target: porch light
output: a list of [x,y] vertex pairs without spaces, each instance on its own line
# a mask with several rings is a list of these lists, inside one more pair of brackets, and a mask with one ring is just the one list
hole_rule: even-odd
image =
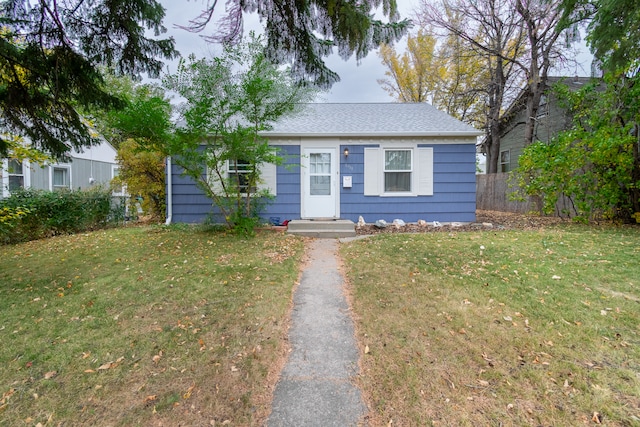
[[345,147],[343,153],[345,158],[347,158],[349,154],[349,148],[347,147]]

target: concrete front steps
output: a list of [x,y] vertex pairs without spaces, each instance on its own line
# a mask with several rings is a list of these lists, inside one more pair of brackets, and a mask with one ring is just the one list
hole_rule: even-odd
[[287,232],[295,235],[299,235],[308,237],[325,238],[335,238],[356,237],[355,225],[353,221],[347,220],[335,220],[331,219],[325,220],[315,220],[292,220],[287,225],[288,229]]

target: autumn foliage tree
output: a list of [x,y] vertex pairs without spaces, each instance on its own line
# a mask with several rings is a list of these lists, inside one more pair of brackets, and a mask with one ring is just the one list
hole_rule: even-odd
[[164,219],[166,204],[165,171],[165,145],[167,140],[173,137],[174,126],[171,120],[172,108],[161,87],[147,84],[140,84],[127,77],[115,77],[106,73],[105,77],[106,87],[113,95],[123,100],[125,104],[123,109],[93,112],[92,120],[95,125],[117,150],[117,161],[119,165],[119,174],[114,180],[114,186],[125,186],[128,194],[133,198],[129,202],[134,205],[141,199],[141,205],[144,214],[156,219]]
[[406,50],[401,56],[394,47],[386,44],[380,47],[379,55],[386,70],[385,74],[388,78],[377,80],[383,89],[399,102],[428,102],[433,104],[442,85],[442,77],[445,67],[436,55],[436,37],[424,30],[420,30],[417,34],[408,36]]
[[132,209],[138,201],[145,214],[156,220],[163,220],[165,216],[166,204],[165,155],[160,151],[151,149],[136,139],[126,139],[120,143],[117,153],[117,161],[119,165],[119,174],[114,180],[114,184],[118,186],[126,186],[127,193],[132,196]]
[[385,74],[388,78],[377,80],[383,89],[400,102],[427,102],[463,121],[483,129],[485,123],[483,89],[489,76],[486,70],[484,61],[459,38],[453,37],[440,38],[430,30],[420,29],[416,35],[409,35],[404,53],[399,54],[396,48],[388,45],[381,47],[379,54],[387,70]]

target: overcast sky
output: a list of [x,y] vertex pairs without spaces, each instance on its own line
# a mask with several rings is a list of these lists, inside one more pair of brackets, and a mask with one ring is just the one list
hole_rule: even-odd
[[[375,50],[358,64],[354,57],[347,61],[340,59],[338,55],[334,55],[326,60],[328,67],[338,73],[341,79],[339,83],[335,84],[329,92],[321,94],[319,102],[391,102],[395,100],[383,90],[377,80],[385,78],[385,70]],[[219,48],[206,43],[200,36],[181,29],[175,28],[175,25],[188,25],[189,20],[195,18],[206,4],[206,0],[160,0],[166,10],[165,25],[170,33],[176,40],[177,48],[185,58],[192,52],[198,57],[211,57]],[[399,10],[402,18],[410,16],[420,0],[398,0]],[[258,31],[263,28],[256,15],[245,15],[245,30],[254,29]],[[573,67],[569,70],[563,71],[563,75],[572,75],[589,76],[589,59],[582,59],[587,65],[581,69]],[[168,64],[169,72],[174,73],[176,69],[176,62]],[[582,56],[586,55],[587,49],[582,47]],[[216,27],[209,25],[211,31]]]

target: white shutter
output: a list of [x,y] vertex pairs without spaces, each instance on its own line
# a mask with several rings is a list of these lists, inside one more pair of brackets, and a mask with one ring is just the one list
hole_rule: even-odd
[[[211,169],[205,164],[206,172],[206,176],[207,182],[210,188],[213,193],[218,195],[222,195],[223,191],[223,186],[221,180],[216,171]],[[228,162],[224,161],[225,162],[218,162],[220,165],[220,174],[223,180],[227,178]]]
[[259,170],[261,179],[259,186],[258,185],[259,190],[267,189],[271,195],[277,195],[277,165],[272,163],[264,163],[259,166]]
[[364,196],[376,196],[380,195],[381,167],[380,155],[381,151],[379,148],[364,148]]
[[419,147],[417,150],[417,159],[416,170],[418,182],[418,195],[433,195],[433,147]]

